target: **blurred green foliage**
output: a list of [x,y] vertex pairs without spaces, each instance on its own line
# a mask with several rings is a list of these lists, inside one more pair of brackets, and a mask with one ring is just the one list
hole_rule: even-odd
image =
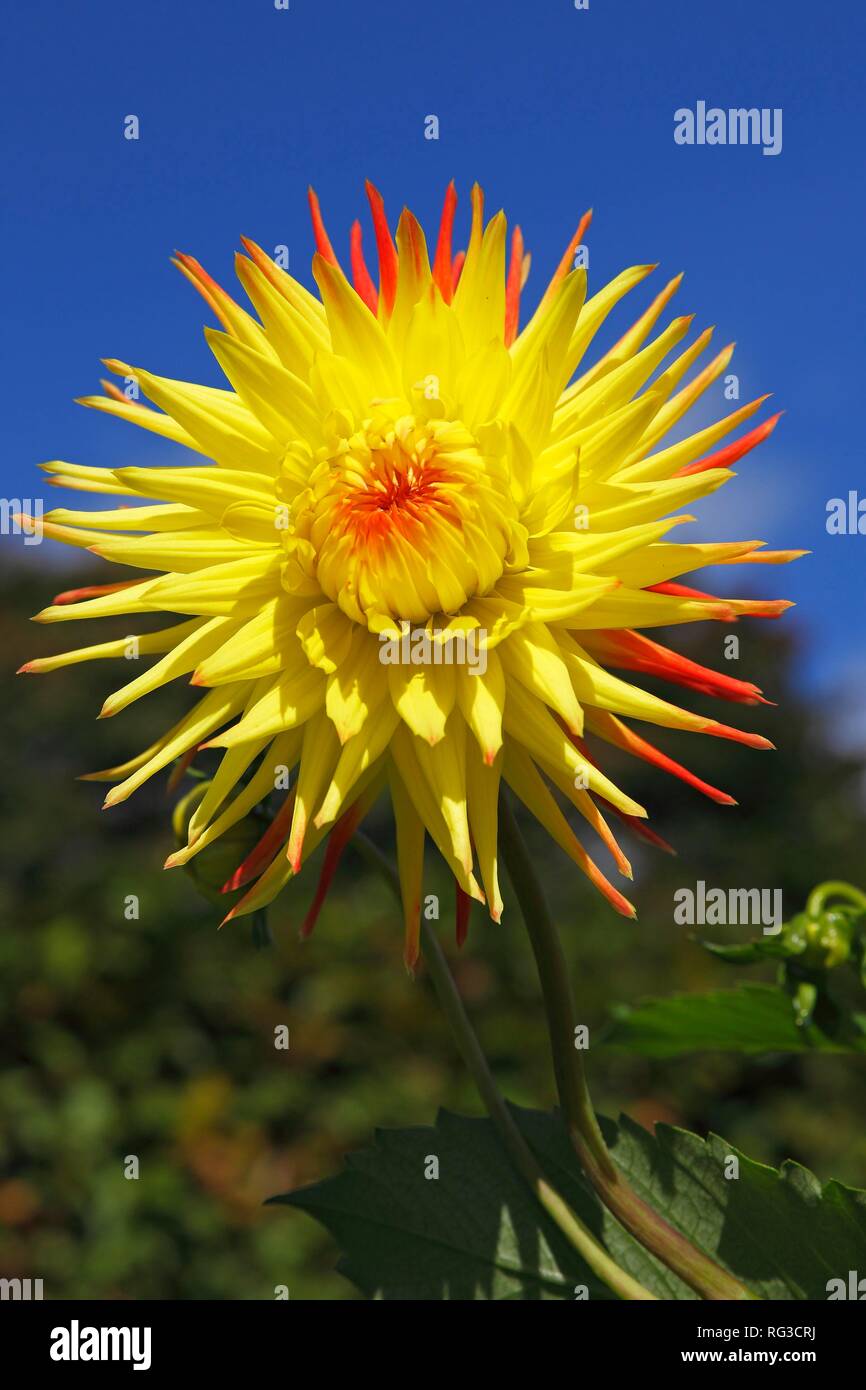
[[[161,872],[173,844],[164,778],[103,816],[100,785],[75,782],[77,774],[122,761],[146,745],[191,699],[182,688],[149,697],[111,721],[93,722],[105,694],[129,678],[116,662],[91,663],[43,677],[13,677],[14,668],[30,657],[107,637],[109,624],[31,629],[25,619],[68,582],[89,582],[90,572],[47,575],[32,552],[7,568],[2,626],[6,733],[2,781],[0,980],[0,1276],[42,1277],[47,1297],[260,1299],[286,1284],[293,1298],[352,1298],[352,1289],[333,1270],[335,1251],[325,1233],[302,1213],[261,1206],[265,1198],[336,1171],[346,1150],[367,1141],[373,1126],[431,1124],[438,1106],[479,1112],[425,978],[408,979],[401,964],[401,933],[389,892],[350,850],[311,941],[299,943],[297,929],[314,887],[316,865],[270,911],[274,947],[256,949],[248,922],[216,930],[220,912],[202,899],[182,871]],[[607,765],[649,809],[654,827],[679,849],[678,859],[632,844],[638,923],[616,918],[563,857],[527,826],[562,927],[582,1016],[597,1037],[611,1002],[731,984],[726,968],[700,951],[673,919],[673,891],[700,878],[715,886],[782,887],[788,916],[823,877],[863,879],[862,767],[829,751],[822,734],[823,713],[792,693],[797,623],[742,623],[739,674],[759,682],[780,708],[735,709],[729,719],[774,737],[779,751],[757,753],[720,740],[661,734],[660,745],[739,798],[739,808],[720,808],[679,783],[631,761]],[[600,1110],[720,1131],[752,1157],[775,1163],[792,1156],[826,1177],[866,1185],[863,1061],[835,1056],[743,1058],[712,1053],[663,1063],[595,1050],[589,1054],[593,1088]],[[441,894],[443,931],[462,992],[503,1087],[520,1104],[544,1106],[553,1100],[543,1017],[525,934],[512,900],[499,927],[474,910],[468,945],[454,952],[452,891],[431,854],[428,890]],[[697,634],[678,629],[674,643],[708,664],[722,665],[723,626]],[[389,816],[381,807],[370,826],[379,843],[390,848]],[[289,1026],[290,1050],[274,1048],[274,1029]],[[123,1176],[129,1154],[139,1159],[139,1179]],[[719,716],[719,706],[688,697],[687,703]],[[140,902],[138,919],[125,916],[130,894]],[[772,967],[757,966],[749,977],[771,979]]]

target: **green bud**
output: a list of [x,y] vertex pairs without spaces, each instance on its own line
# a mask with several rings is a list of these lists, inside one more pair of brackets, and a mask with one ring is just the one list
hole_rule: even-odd
[[805,947],[802,957],[803,963],[813,969],[829,970],[845,963],[851,955],[853,923],[851,914],[844,909],[835,908],[822,912],[815,917],[805,919]]
[[[248,815],[189,860],[183,867],[203,897],[227,910],[237,899],[237,893],[224,894],[219,890],[237,869],[261,838],[267,825],[260,815],[253,813]],[[173,829],[179,849],[187,843],[189,821],[211,784],[209,780],[198,783],[177,805],[173,814]]]

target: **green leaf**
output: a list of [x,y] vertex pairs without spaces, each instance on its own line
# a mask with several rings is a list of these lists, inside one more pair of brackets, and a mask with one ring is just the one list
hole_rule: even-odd
[[[331,1232],[343,1251],[339,1269],[368,1296],[390,1299],[574,1299],[576,1286],[585,1284],[592,1299],[611,1297],[548,1218],[511,1164],[490,1121],[463,1117],[441,1111],[435,1127],[376,1131],[373,1147],[347,1156],[345,1169],[334,1177],[270,1200],[306,1210]],[[668,1289],[689,1293],[622,1231],[614,1232],[619,1255],[636,1278],[655,1277]],[[574,1174],[574,1209],[597,1234],[607,1222],[578,1172]],[[432,1157],[438,1160],[438,1178],[426,1177]]]
[[[271,1201],[304,1209],[333,1233],[342,1250],[341,1269],[366,1296],[387,1299],[573,1299],[582,1285],[592,1298],[611,1298],[549,1220],[515,1172],[490,1121],[441,1113],[434,1128],[377,1131],[373,1147],[350,1156],[341,1174]],[[638,1192],[691,1240],[764,1299],[827,1299],[827,1280],[866,1267],[866,1193],[832,1182],[823,1187],[810,1172],[790,1162],[778,1170],[754,1162],[714,1135],[707,1139],[663,1125],[652,1135],[625,1118],[618,1125],[602,1120],[605,1136],[619,1168]],[[512,1108],[513,1117],[554,1185],[617,1262],[662,1299],[687,1300],[697,1296],[622,1231],[588,1188],[558,1115]],[[438,1177],[427,1177],[433,1157],[438,1160]]]
[[734,990],[646,999],[636,1006],[616,1006],[612,1022],[602,1039],[604,1047],[618,1052],[635,1052],[649,1057],[666,1058],[693,1051],[733,1051],[750,1054],[773,1052],[866,1052],[866,1033],[861,1015],[851,1016],[851,1037],[832,1039],[816,1027],[796,1028],[790,999],[780,988],[754,983],[744,983]]

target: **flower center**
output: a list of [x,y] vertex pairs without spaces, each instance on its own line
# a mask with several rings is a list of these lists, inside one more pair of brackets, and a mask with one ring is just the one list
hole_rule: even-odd
[[366,624],[382,617],[424,622],[435,613],[454,614],[472,597],[489,591],[502,574],[521,532],[503,461],[484,455],[472,435],[461,423],[436,420],[421,422],[409,416],[398,419],[369,420],[316,466],[308,489],[296,500],[292,521],[293,537],[310,543],[319,587],[353,620]]

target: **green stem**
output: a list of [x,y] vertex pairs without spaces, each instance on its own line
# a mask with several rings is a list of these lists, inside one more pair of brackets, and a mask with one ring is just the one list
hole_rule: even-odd
[[709,1300],[752,1299],[756,1297],[736,1279],[697,1248],[640,1197],[617,1170],[604,1141],[589,1095],[581,1053],[576,1046],[577,1017],[564,953],[533,864],[510,806],[504,795],[500,797],[499,834],[502,854],[525,920],[538,969],[547,1018],[557,1086],[563,1119],[578,1159],[601,1200],[631,1234],[702,1297]]
[[597,1276],[624,1300],[654,1300],[655,1296],[618,1266],[548,1182],[516,1125],[493,1078],[486,1059],[465,1010],[435,931],[425,922],[421,930],[423,954],[435,989],[464,1061],[473,1079],[487,1111],[516,1167],[548,1214]]
[[[424,921],[421,927],[422,949],[434,988],[457,1043],[458,1048],[488,1113],[512,1161],[542,1206],[569,1242],[599,1279],[626,1301],[654,1301],[657,1297],[618,1266],[547,1180],[516,1125],[497,1086],[466,1011],[435,931]],[[383,875],[401,902],[399,879],[389,860],[365,834],[358,831],[352,841],[363,857]]]
[[820,914],[827,899],[831,897],[843,897],[866,911],[866,894],[851,884],[844,881],[828,881],[816,886],[809,895],[806,906],[806,910],[810,917],[814,917]]

